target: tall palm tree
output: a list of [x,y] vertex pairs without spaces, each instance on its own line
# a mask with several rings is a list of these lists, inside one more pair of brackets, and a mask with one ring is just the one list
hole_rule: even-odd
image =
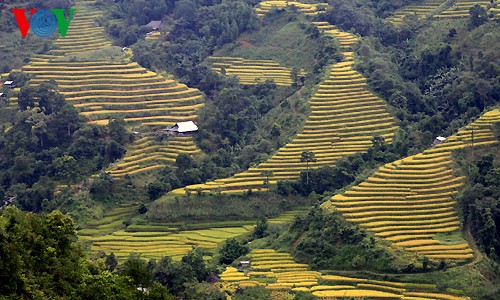
[[301,162],[306,162],[306,175],[307,177],[306,182],[308,185],[309,181],[309,163],[312,162],[316,162],[317,160],[315,156],[314,152],[310,151],[303,151],[301,154],[301,159],[300,157]]

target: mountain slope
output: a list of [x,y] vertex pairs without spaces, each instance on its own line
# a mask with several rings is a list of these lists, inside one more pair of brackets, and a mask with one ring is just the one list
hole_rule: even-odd
[[412,251],[434,259],[465,260],[473,257],[472,251],[462,237],[449,242],[439,234],[459,231],[461,223],[458,218],[453,197],[463,185],[464,178],[454,175],[453,163],[451,151],[471,146],[473,129],[474,147],[499,143],[492,131],[493,124],[500,121],[500,110],[496,109],[484,114],[481,118],[465,127],[456,134],[448,138],[445,142],[414,156],[408,157],[383,166],[364,182],[341,194],[335,195],[322,206],[327,209],[340,211],[348,221],[356,223],[370,231],[376,236],[392,242],[394,247],[402,247],[408,251]]

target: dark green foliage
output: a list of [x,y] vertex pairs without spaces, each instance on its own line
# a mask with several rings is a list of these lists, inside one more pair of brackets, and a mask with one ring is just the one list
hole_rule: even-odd
[[205,264],[205,262],[203,258],[203,253],[198,249],[194,249],[191,251],[182,258],[182,263],[186,265],[190,266],[196,277],[199,282],[200,282],[206,279],[209,273]]
[[111,272],[112,272],[117,268],[118,264],[117,258],[116,257],[113,252],[106,256],[105,264],[106,268],[107,269]]
[[144,203],[141,203],[141,204],[138,209],[138,213],[141,214],[145,214],[148,210]]
[[288,231],[282,232],[273,238],[271,244],[277,247],[291,247],[292,254],[298,261],[309,264],[314,269],[353,270],[365,269],[372,270],[395,272],[407,271],[408,258],[400,259],[393,254],[388,252],[384,246],[376,244],[374,238],[368,236],[366,232],[360,229],[357,225],[353,225],[344,220],[339,213],[328,212],[318,206],[309,209],[308,215],[297,216]]
[[[460,206],[463,214],[464,221],[477,242],[484,252],[497,261],[500,259],[500,160],[498,157],[498,150],[495,155],[491,154],[484,155],[477,161],[472,160],[463,165],[464,169],[469,170],[469,177],[470,183],[458,200]],[[471,163],[475,163],[475,165],[470,166]]]
[[223,245],[219,250],[219,259],[221,263],[225,264],[229,264],[231,263],[239,257],[244,255],[248,253],[249,252],[249,248],[248,247],[237,240],[233,238],[229,238]]
[[[11,130],[0,135],[0,156],[2,157],[0,165],[0,185],[12,195],[18,195],[16,203],[25,210],[38,211],[44,209],[55,208],[53,192],[57,181],[66,184],[73,184],[106,166],[110,163],[123,156],[125,150],[114,138],[118,139],[121,144],[126,140],[126,132],[122,124],[112,121],[110,130],[111,140],[101,127],[86,124],[73,107],[65,101],[63,96],[55,90],[55,82],[45,82],[35,87],[22,87],[19,96],[19,111],[14,112],[12,120],[0,120],[0,127],[11,125]],[[107,185],[96,198],[103,199],[107,197],[101,194],[110,192]],[[94,191],[100,190],[98,186]]]
[[92,198],[98,201],[108,201],[112,199],[113,186],[114,180],[112,176],[107,173],[101,172],[97,178],[92,182],[90,189],[90,194]]
[[339,159],[334,166],[321,167],[313,170],[301,172],[299,180],[292,182],[279,182],[276,188],[276,192],[281,195],[287,195],[299,193],[306,196],[313,192],[318,194],[322,194],[327,191],[334,192],[354,182],[358,176],[361,176],[367,172],[372,170],[382,164],[390,162],[395,160],[404,153],[400,153],[401,143],[408,143],[408,141],[401,141],[402,137],[398,136],[393,144],[386,145],[383,137],[375,136],[372,140],[373,146],[365,153],[352,155]]
[[268,235],[267,228],[268,230],[268,225],[267,218],[263,217],[259,219],[255,228],[252,234],[254,238],[262,238]]
[[197,300],[201,299],[206,300],[226,300],[225,294],[220,291],[214,285],[207,283],[200,284],[190,284],[186,285],[186,289],[184,293],[186,300]]
[[483,7],[478,4],[475,4],[474,6],[469,9],[470,18],[469,21],[469,28],[474,28],[480,26],[488,21],[488,17],[487,12]]
[[182,263],[173,262],[170,257],[164,257],[153,266],[152,272],[154,280],[165,286],[170,293],[175,294],[179,294],[183,291],[186,284],[195,283],[196,281],[195,273],[189,265]]
[[137,287],[149,287],[152,283],[152,277],[151,273],[148,269],[146,261],[141,259],[140,254],[136,253],[131,253],[127,259],[121,267],[120,265],[119,272],[120,274],[131,278],[133,283]]
[[293,300],[314,300],[317,298],[310,293],[302,292],[301,292],[297,292],[294,297]]
[[[45,290],[48,296],[71,294],[72,290],[79,284],[79,276],[80,264],[83,254],[73,242],[76,234],[72,220],[57,212],[40,217],[32,214],[25,214],[14,208],[9,208],[0,214],[0,254],[2,258],[0,262],[0,295],[16,295],[23,297],[35,296],[40,290]],[[37,289],[33,289],[36,285]]]
[[125,122],[123,118],[116,118],[111,120],[110,120],[108,125],[109,135],[112,139],[121,144],[124,144],[127,140],[128,142],[128,136],[127,131],[125,127],[126,126]]

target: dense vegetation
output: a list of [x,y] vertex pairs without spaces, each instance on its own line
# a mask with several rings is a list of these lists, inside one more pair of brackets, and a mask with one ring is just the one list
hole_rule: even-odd
[[[18,107],[9,109],[7,101],[0,103],[0,199],[15,195],[17,207],[34,212],[50,212],[56,209],[75,216],[98,210],[96,203],[112,206],[123,200],[142,201],[146,195],[155,203],[141,206],[139,211],[147,221],[174,222],[254,220],[261,216],[273,217],[286,211],[321,200],[365,179],[378,166],[417,153],[430,146],[435,136],[448,136],[489,108],[498,105],[500,94],[498,48],[500,29],[497,21],[489,21],[480,8],[472,8],[469,20],[419,21],[409,16],[399,28],[382,19],[410,1],[332,1],[325,13],[312,18],[357,33],[362,37],[356,49],[356,68],[367,78],[370,88],[389,103],[402,128],[389,145],[379,135],[373,138],[373,145],[368,151],[338,160],[335,165],[304,171],[296,182],[279,182],[270,193],[262,194],[250,191],[240,196],[224,196],[216,191],[208,196],[199,191],[186,197],[160,197],[173,189],[230,176],[265,161],[299,131],[308,113],[307,101],[328,70],[326,66],[342,59],[337,42],[323,34],[294,9],[274,10],[260,21],[253,11],[257,1],[146,0],[97,0],[95,6],[108,14],[98,20],[118,45],[132,47],[134,60],[148,69],[172,74],[183,83],[199,89],[207,96],[205,107],[198,113],[199,131],[194,140],[203,154],[177,156],[174,166],[162,169],[150,184],[126,176],[119,182],[102,172],[85,187],[79,184],[123,156],[130,139],[123,120],[114,118],[107,127],[88,125],[57,91],[54,82],[24,88],[25,76],[14,72],[8,77],[20,85]],[[248,243],[290,250],[297,259],[317,269],[398,273],[430,272],[445,268],[446,264],[394,251],[367,232],[349,223],[337,213],[328,213],[316,206],[304,216],[297,217],[288,229],[269,225],[263,217],[257,224],[251,237],[227,240],[213,261],[207,266],[201,250],[193,250],[178,263],[167,257],[147,262],[135,254],[120,264],[112,253],[88,260],[75,240],[75,228],[71,220],[57,212],[35,215],[9,208],[0,212],[0,292],[8,299],[48,299],[59,298],[86,299],[226,299],[213,285],[202,283],[211,271],[218,272],[216,265],[229,263],[248,254]],[[498,151],[488,154],[484,151],[471,156],[466,152],[459,154],[459,162],[469,177],[466,189],[457,197],[466,229],[483,252],[498,262],[500,255],[500,177]],[[294,70],[305,69],[308,73],[303,82],[295,81],[291,86],[279,87],[272,81],[248,86],[238,84],[237,78],[224,76],[211,70],[207,56],[240,56],[250,59],[272,59]],[[7,42],[0,47],[0,71],[5,72],[27,63],[29,55],[49,52],[51,40],[41,41],[34,37],[24,40],[12,38],[18,33],[5,4],[0,4],[0,38]],[[484,258],[469,266],[414,277],[425,283],[439,275],[439,288],[444,290],[449,283],[463,289],[466,274],[474,274],[489,292],[469,291],[475,296],[494,300],[499,271],[496,263]],[[142,38],[151,30],[143,25],[160,18],[167,25],[159,41],[149,41]],[[232,299],[268,299],[270,292],[261,287],[239,290]],[[35,7],[64,6],[60,0],[34,2]],[[125,231],[133,220],[114,220]],[[314,153],[306,152],[302,163],[312,162]],[[307,299],[310,294],[297,294],[295,299]],[[67,184],[77,186],[74,190],[60,188]],[[11,97],[14,91],[3,89]]]
[[460,162],[469,179],[469,183],[458,198],[458,202],[462,212],[464,222],[466,227],[475,238],[475,241],[486,254],[496,261],[500,261],[500,193],[500,154],[498,149],[481,149],[476,157],[471,157],[470,151],[462,151],[456,154]]
[[430,267],[414,260],[399,253],[392,253],[383,246],[375,243],[375,239],[357,226],[350,224],[343,219],[339,213],[329,213],[318,206],[310,209],[307,215],[298,216],[287,231],[277,233],[269,237],[271,245],[278,248],[291,248],[291,252],[298,261],[306,262],[318,270],[331,269],[342,270],[372,270],[393,273],[406,272],[412,272]]
[[[16,201],[21,208],[31,211],[50,211],[57,207],[53,205],[55,187],[58,183],[69,184],[75,184],[121,157],[125,152],[123,145],[128,141],[128,135],[125,129],[123,120],[115,120],[110,122],[109,129],[86,124],[84,119],[79,116],[75,108],[64,100],[64,97],[57,92],[53,83],[44,83],[39,86],[22,88],[19,94],[18,110],[5,110],[10,113],[2,122],[0,133],[0,151],[2,155],[0,182],[0,198],[6,195],[18,197]],[[21,84],[21,77],[13,73],[10,78]]]
[[201,252],[194,250],[182,258],[181,262],[174,262],[168,257],[147,262],[134,253],[125,261],[119,264],[113,254],[101,256],[91,260],[85,257],[80,245],[75,243],[76,235],[74,223],[71,219],[56,211],[49,214],[35,214],[22,212],[14,208],[7,208],[0,213],[0,254],[2,258],[0,262],[0,293],[3,299],[130,299],[173,299],[180,296],[190,300],[207,299],[220,300],[226,297],[212,285],[201,282],[208,278],[210,270],[204,261]]

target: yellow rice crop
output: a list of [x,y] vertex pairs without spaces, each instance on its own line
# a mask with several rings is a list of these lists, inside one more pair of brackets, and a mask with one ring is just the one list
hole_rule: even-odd
[[379,291],[370,290],[354,289],[348,289],[344,290],[336,290],[316,291],[312,293],[315,296],[321,298],[327,298],[331,297],[346,298],[353,297],[358,298],[388,298],[393,299],[401,297],[397,294]]

